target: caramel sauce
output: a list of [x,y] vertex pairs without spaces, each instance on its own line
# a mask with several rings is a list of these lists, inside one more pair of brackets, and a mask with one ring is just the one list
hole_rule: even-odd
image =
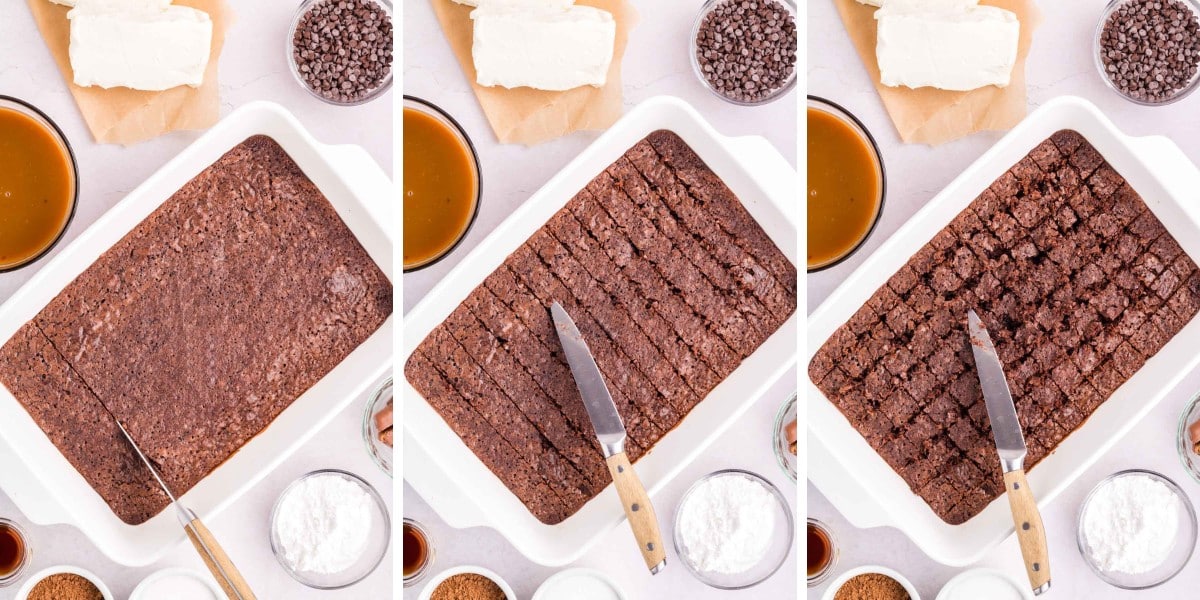
[[13,109],[0,108],[0,270],[17,267],[40,255],[56,241],[68,221],[74,200],[75,180],[68,151],[51,129],[29,115]]
[[408,270],[426,265],[445,255],[463,236],[469,226],[476,207],[479,184],[471,150],[452,128],[435,117],[416,109],[404,108],[403,120],[404,167],[403,172],[403,269]]
[[856,129],[839,117],[822,110],[809,108],[807,114],[808,185],[807,196],[807,269],[821,268],[836,262],[856,249],[871,230],[882,203],[882,171],[872,147]]

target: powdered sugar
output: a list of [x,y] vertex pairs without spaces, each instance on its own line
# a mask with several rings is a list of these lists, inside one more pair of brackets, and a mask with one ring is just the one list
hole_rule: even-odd
[[734,574],[746,572],[761,562],[770,547],[775,525],[776,497],[760,483],[740,474],[730,474],[710,478],[694,489],[680,508],[679,533],[689,561],[700,571],[715,573]]
[[296,571],[323,574],[333,574],[347,570],[359,560],[365,551],[372,526],[372,499],[358,484],[338,474],[330,473],[307,478],[295,484],[281,501],[275,519],[275,532],[280,544],[284,560]]
[[1178,535],[1180,504],[1178,497],[1167,485],[1147,475],[1135,473],[1114,478],[1095,492],[1084,513],[1081,525],[1091,558],[1101,570],[1108,572],[1116,571],[1137,574],[1148,572],[1162,564],[1173,549]]

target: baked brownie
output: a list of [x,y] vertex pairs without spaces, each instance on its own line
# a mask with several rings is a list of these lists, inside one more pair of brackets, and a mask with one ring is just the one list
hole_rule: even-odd
[[966,310],[975,309],[990,332],[1006,371],[1029,450],[1027,468],[1034,467],[1194,316],[1200,307],[1200,271],[1141,198],[1084,138],[1064,129],[1042,143],[998,179],[892,276],[814,355],[808,375],[849,421],[944,521],[959,525],[979,513],[1004,490],[966,328]]
[[[551,302],[560,302],[573,317],[591,348],[629,433],[627,452],[634,461],[647,453],[796,310],[796,270],[718,177],[674,134],[660,130],[642,140],[588,184],[465,299],[461,305],[420,344],[404,368],[408,379],[445,421],[537,518],[552,525],[574,513],[611,481],[548,312]],[[443,376],[468,361],[472,373],[482,373],[543,438],[538,444],[524,422],[507,424],[491,412],[477,382]],[[449,336],[463,343],[454,347],[438,342]],[[555,454],[554,460],[523,454]],[[536,465],[564,465],[551,470]]]
[[[393,288],[326,199],[277,143],[258,135],[238,145],[180,189],[53,299],[30,324],[57,352],[105,411],[125,425],[177,494],[184,493],[270,424],[274,418],[382,325],[391,312]],[[139,524],[166,506],[162,498],[149,508],[133,494],[110,494],[111,476],[91,473],[86,465],[75,464],[123,519]],[[36,356],[9,348],[0,362],[0,379],[33,414],[40,399],[19,384],[20,373],[29,368]],[[68,436],[52,433],[51,439],[67,454],[88,429]],[[139,462],[133,472],[118,475],[146,482]],[[68,388],[73,384],[62,377],[46,386]]]
[[559,522],[567,517],[567,510],[561,498],[530,463],[528,455],[512,447],[510,443],[471,407],[469,403],[442,375],[431,358],[420,349],[411,356],[405,366],[410,377],[420,377],[424,384],[422,392],[430,403],[440,407],[439,413],[488,468],[510,487],[536,518],[544,522]]
[[578,262],[586,265],[587,272],[586,276],[593,277],[631,317],[633,321],[663,355],[669,357],[672,364],[678,365],[680,375],[693,391],[701,392],[714,386],[721,379],[674,330],[671,326],[650,304],[620,297],[622,292],[639,288],[602,251],[571,213],[563,212],[547,224],[548,231]]
[[23,367],[5,375],[4,384],[22,403],[35,422],[56,445],[63,454],[122,520],[130,523],[139,522],[158,512],[167,500],[120,432],[106,409],[37,327],[34,323],[26,323],[0,351],[0,363]]

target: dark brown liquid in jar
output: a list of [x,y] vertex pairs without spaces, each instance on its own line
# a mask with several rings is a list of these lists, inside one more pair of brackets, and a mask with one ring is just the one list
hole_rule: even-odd
[[23,538],[15,529],[8,525],[0,523],[0,578],[6,577],[16,571],[24,563],[25,551],[25,544]]
[[832,556],[832,543],[824,531],[811,523],[807,524],[807,576],[811,578],[819,574],[828,566]]
[[411,577],[420,571],[428,559],[428,542],[423,533],[409,523],[403,523],[403,573],[405,578]]

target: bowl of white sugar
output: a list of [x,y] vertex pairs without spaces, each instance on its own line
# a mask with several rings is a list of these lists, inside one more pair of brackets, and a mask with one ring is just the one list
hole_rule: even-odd
[[386,554],[390,543],[391,527],[387,506],[376,490],[362,478],[345,471],[329,469],[312,472],[296,480],[282,492],[271,514],[271,547],[279,563],[294,579],[312,588],[325,590],[345,588],[364,579],[374,571]]
[[679,502],[674,519],[674,545],[681,562],[701,582],[719,589],[733,590],[751,587],[769,578],[782,566],[790,552],[794,537],[794,519],[786,499],[774,485],[759,475],[742,470],[730,469],[709,474],[692,485]]
[[1121,589],[1140,590],[1155,587],[1171,579],[1183,569],[1192,555],[1197,539],[1197,519],[1189,498],[1177,484],[1165,476],[1151,471],[1134,469],[1115,473],[1096,485],[1085,499],[1079,516],[1077,542],[1085,562],[1104,581]]
[[129,600],[162,600],[168,598],[172,600],[223,600],[225,596],[210,575],[206,575],[190,569],[174,567],[156,571],[142,580],[129,597]]

